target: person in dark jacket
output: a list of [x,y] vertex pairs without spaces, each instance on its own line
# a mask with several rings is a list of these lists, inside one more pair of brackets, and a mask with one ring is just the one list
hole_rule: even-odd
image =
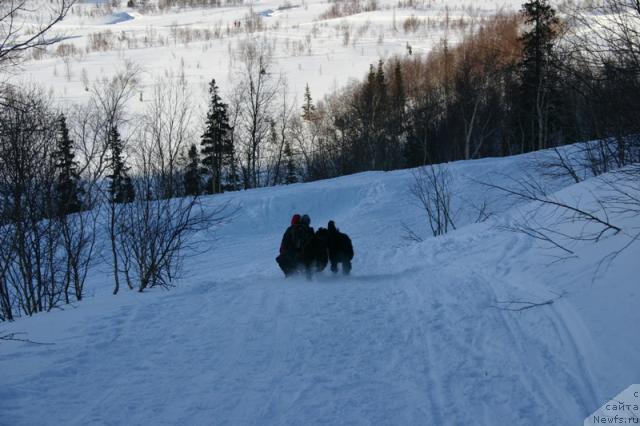
[[306,213],[301,217],[300,222],[302,227],[299,236],[299,249],[298,256],[300,265],[304,267],[306,278],[310,280],[313,272],[312,267],[312,262],[308,262],[305,256],[308,248],[314,239],[315,235],[313,228],[310,225],[311,221],[310,217]]
[[351,264],[354,254],[352,243],[350,238],[345,234],[341,232],[336,227],[334,221],[329,221],[328,226],[328,238],[327,243],[332,272],[338,272],[338,264],[342,264],[342,270],[345,275],[349,274],[351,270]]
[[291,224],[286,230],[283,236],[280,247],[280,255],[286,254],[290,254],[293,249],[293,245],[292,241],[293,235],[293,230],[300,222],[301,216],[298,214],[294,214],[291,219]]
[[297,257],[295,253],[293,240],[294,228],[299,225],[301,216],[298,214],[294,214],[291,219],[291,225],[286,229],[281,242],[279,256],[275,259],[285,275],[285,276],[289,276],[295,272],[297,268]]
[[322,227],[317,230],[315,234],[307,243],[303,252],[303,262],[308,275],[312,272],[320,272],[324,270],[328,263],[328,230]]
[[280,247],[280,255],[275,259],[286,276],[289,276],[296,272],[303,264],[303,257],[304,247],[313,235],[313,229],[309,227],[310,219],[308,215],[301,216],[298,214],[294,214],[291,220],[291,226],[288,227],[283,236]]
[[311,219],[310,221],[310,217],[306,214],[304,214],[300,219],[300,223],[306,227],[307,232],[307,236],[314,234],[314,230],[313,229],[310,225]]

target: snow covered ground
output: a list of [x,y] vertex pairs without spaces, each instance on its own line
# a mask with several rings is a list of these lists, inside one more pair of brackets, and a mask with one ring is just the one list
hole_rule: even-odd
[[[638,326],[640,319],[637,267],[640,243],[633,244],[593,278],[602,257],[626,244],[640,229],[640,217],[613,213],[610,217],[624,232],[605,235],[601,242],[576,242],[570,246],[576,257],[559,262],[558,252],[523,234],[503,230],[531,208],[478,184],[478,180],[507,184],[505,176],[524,177],[527,172],[543,180],[534,160],[544,153],[450,164],[458,229],[442,237],[428,239],[425,220],[407,192],[412,171],[370,172],[318,182],[224,194],[205,200],[211,207],[230,199],[241,208],[236,219],[217,230],[218,240],[203,253],[186,261],[187,276],[170,292],[159,290],[110,296],[110,278],[105,268],[90,277],[90,297],[75,307],[0,325],[2,332],[25,332],[27,338],[50,346],[7,341],[0,342],[0,424],[6,425],[295,424],[465,424],[484,425],[507,424],[579,424],[603,403],[640,378]],[[327,270],[309,282],[300,278],[284,280],[274,261],[282,234],[293,212],[308,213],[317,227],[332,219],[353,238],[356,254],[351,277],[333,276]],[[586,207],[591,196],[608,192],[600,178],[576,184],[564,179],[545,179],[561,200],[579,200]],[[493,217],[484,223],[473,223],[476,214],[470,206],[486,199]],[[499,309],[522,306],[501,301],[555,302],[519,312]],[[404,223],[425,237],[424,242],[410,242],[402,238]],[[541,224],[552,226],[556,212],[540,210]],[[573,224],[564,223],[561,230],[569,231]]]

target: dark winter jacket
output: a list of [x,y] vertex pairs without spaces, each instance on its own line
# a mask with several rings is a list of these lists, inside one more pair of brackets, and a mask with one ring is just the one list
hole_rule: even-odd
[[313,237],[314,233],[313,228],[310,227],[301,223],[297,223],[290,226],[285,232],[283,236],[280,248],[280,254],[286,257],[299,259],[302,255],[306,243]]
[[349,261],[353,259],[354,253],[352,243],[348,236],[337,229],[334,222],[330,221],[328,225],[328,239],[327,243],[329,252],[329,259],[333,262],[331,263]]
[[302,261],[306,267],[316,271],[317,272],[321,271],[328,265],[328,250],[327,246],[328,238],[328,231],[323,228],[319,228],[317,232],[309,240],[304,248]]

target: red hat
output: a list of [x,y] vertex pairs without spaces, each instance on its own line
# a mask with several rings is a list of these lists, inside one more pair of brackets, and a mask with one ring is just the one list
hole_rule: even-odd
[[295,225],[299,223],[301,216],[298,214],[294,214],[292,217],[291,221],[291,225]]

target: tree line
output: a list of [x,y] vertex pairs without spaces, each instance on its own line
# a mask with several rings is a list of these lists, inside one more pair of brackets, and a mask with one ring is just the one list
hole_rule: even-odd
[[[605,164],[620,167],[638,160],[638,104],[640,85],[638,33],[631,30],[640,24],[640,11],[635,2],[628,0],[606,0],[597,4],[566,7],[561,19],[546,0],[533,0],[525,3],[518,14],[501,14],[468,31],[455,46],[445,38],[427,55],[406,54],[372,64],[364,79],[314,102],[307,85],[301,107],[292,107],[283,78],[272,70],[270,45],[264,40],[243,45],[236,59],[240,65],[238,82],[229,92],[225,107],[229,119],[226,133],[234,148],[227,148],[227,182],[216,189],[248,188],[327,178],[369,170],[388,170],[482,157],[514,155],[586,140],[602,140],[594,152],[584,154],[594,158],[594,170],[599,167],[594,157],[607,156]],[[209,165],[209,176],[216,173]]]
[[[195,253],[196,243],[191,237],[195,234],[206,234],[216,224],[228,219],[234,212],[227,204],[203,207],[198,189],[189,193],[188,164],[183,157],[186,142],[191,140],[192,121],[185,81],[181,77],[175,85],[159,85],[147,111],[134,119],[142,121],[134,132],[123,137],[121,129],[131,129],[131,119],[124,106],[134,93],[137,71],[131,64],[113,79],[106,79],[94,86],[92,99],[88,104],[61,112],[40,89],[4,85],[0,105],[0,320],[11,320],[19,316],[51,310],[84,299],[86,279],[97,264],[110,265],[114,295],[124,286],[141,292],[152,287],[172,287],[180,276],[185,257]],[[215,167],[218,163],[208,159],[204,162]],[[220,180],[213,177],[207,181],[212,185]],[[203,136],[204,146],[213,142]],[[212,148],[210,159],[218,158]]]
[[[305,136],[311,147],[305,169],[307,178],[315,179],[368,170],[387,170],[482,157],[512,155],[587,140],[615,138],[608,148],[619,167],[638,160],[638,114],[640,87],[640,71],[637,60],[640,49],[636,29],[640,23],[640,10],[634,1],[606,0],[599,5],[569,10],[562,20],[545,0],[525,2],[519,15],[500,15],[464,36],[454,47],[445,38],[429,55],[396,57],[372,66],[364,80],[328,97],[315,108],[313,116],[304,122],[310,129]],[[609,16],[605,24],[596,23],[595,16]]]

